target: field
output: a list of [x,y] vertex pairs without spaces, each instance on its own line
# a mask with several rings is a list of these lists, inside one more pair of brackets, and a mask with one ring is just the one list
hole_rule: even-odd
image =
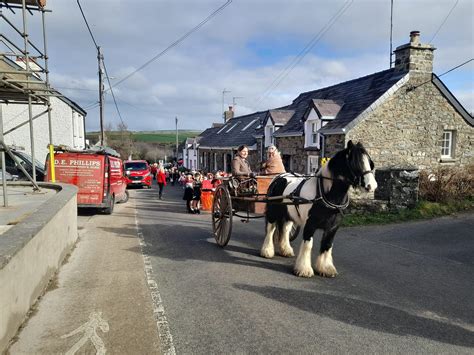
[[[132,131],[133,140],[136,142],[157,143],[176,143],[176,131]],[[179,143],[183,142],[186,138],[191,138],[199,135],[202,131],[182,130],[178,130],[178,141]],[[89,132],[85,135],[92,141],[98,140],[97,139],[99,132]],[[112,131],[105,133],[110,136],[118,135],[121,133]]]

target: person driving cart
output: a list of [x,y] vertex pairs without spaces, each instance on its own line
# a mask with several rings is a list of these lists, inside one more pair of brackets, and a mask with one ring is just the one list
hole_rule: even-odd
[[244,176],[248,176],[253,177],[254,174],[251,169],[250,165],[247,160],[248,154],[248,148],[246,145],[242,145],[237,148],[237,153],[232,162],[232,175],[238,177]]

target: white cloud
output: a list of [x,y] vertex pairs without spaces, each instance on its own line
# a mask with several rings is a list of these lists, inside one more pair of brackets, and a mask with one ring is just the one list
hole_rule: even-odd
[[[183,128],[204,129],[214,122],[221,121],[222,91],[224,87],[233,92],[226,95],[225,104],[232,103],[232,97],[238,97],[236,111],[240,114],[287,105],[301,92],[312,90],[373,73],[388,68],[390,11],[389,2],[370,0],[355,1],[306,56],[258,106],[257,101],[273,81],[300,51],[327,23],[343,4],[344,0],[234,0],[224,11],[178,45],[118,86],[114,90],[123,117],[131,129],[168,129],[174,127],[174,117],[178,116]],[[112,82],[117,82],[149,60],[223,4],[225,0],[179,1],[165,0],[161,1],[147,0],[134,3],[111,0],[80,0],[97,42],[103,49],[109,75],[117,78]],[[54,11],[47,15],[47,22],[51,77],[52,83],[59,87],[78,87],[91,90],[97,90],[97,62],[94,47],[82,19],[75,0],[49,0],[48,7]],[[473,3],[469,0],[461,0],[433,41],[436,48],[434,70],[439,74],[474,56],[473,19]],[[442,0],[395,1],[394,16],[394,47],[406,43],[410,30],[421,30],[422,41],[429,41],[453,5],[454,1]],[[441,78],[466,107],[472,106],[473,88],[465,86],[466,76],[473,82],[474,65],[467,65]],[[82,106],[97,101],[97,91],[60,90]],[[109,93],[107,97],[106,120],[118,123],[118,118]],[[87,125],[89,129],[98,129],[98,109],[88,112]],[[259,44],[272,44],[267,51],[259,50]]]

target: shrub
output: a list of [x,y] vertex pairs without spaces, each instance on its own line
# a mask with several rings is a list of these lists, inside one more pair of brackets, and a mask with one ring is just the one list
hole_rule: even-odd
[[454,167],[441,167],[433,171],[421,171],[419,177],[419,195],[421,199],[434,202],[445,202],[457,200],[474,199],[474,165],[470,165],[464,168]]

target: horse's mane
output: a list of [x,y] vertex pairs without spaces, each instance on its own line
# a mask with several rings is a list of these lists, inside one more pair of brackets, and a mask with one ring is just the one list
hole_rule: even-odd
[[[363,163],[364,165],[363,159],[364,155],[368,155],[367,151],[360,142],[355,145],[350,142],[348,145],[348,147],[338,152],[330,159],[328,164],[328,168],[334,176],[341,175],[348,176],[346,175],[350,174],[349,168],[356,172],[363,172],[364,168]],[[348,167],[347,161],[350,166]]]

